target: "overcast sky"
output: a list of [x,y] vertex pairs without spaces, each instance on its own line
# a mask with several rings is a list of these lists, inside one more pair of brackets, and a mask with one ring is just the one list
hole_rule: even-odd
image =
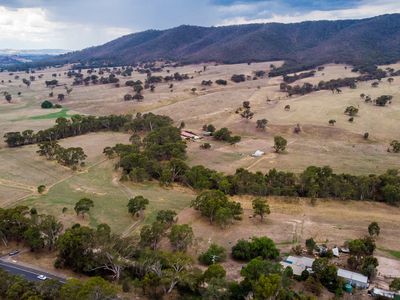
[[166,29],[184,24],[210,26],[267,22],[280,22],[289,23],[307,20],[363,18],[389,13],[400,13],[400,0],[222,0],[0,0],[0,49],[8,48],[21,49],[42,49],[46,48],[74,50],[100,44],[126,34],[151,29]]

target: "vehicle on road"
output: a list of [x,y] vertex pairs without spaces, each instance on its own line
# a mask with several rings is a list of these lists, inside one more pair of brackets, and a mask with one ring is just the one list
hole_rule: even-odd
[[17,249],[12,251],[7,255],[11,256],[14,256],[20,253],[20,250]]
[[44,275],[39,275],[36,277],[40,280],[45,280],[48,278]]

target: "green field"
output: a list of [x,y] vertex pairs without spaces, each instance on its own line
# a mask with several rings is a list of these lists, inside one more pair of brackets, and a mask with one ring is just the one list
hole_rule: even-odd
[[62,108],[60,111],[52,113],[30,117],[30,119],[35,120],[52,119],[56,119],[62,117],[66,118],[71,116],[68,113],[69,109],[65,108]]
[[[118,177],[113,177],[113,169],[112,162],[107,161],[93,167],[89,171],[78,174],[55,185],[49,190],[47,194],[31,196],[19,204],[37,208],[39,212],[44,212],[54,215],[62,220],[65,225],[71,225],[75,223],[81,223],[96,226],[101,223],[105,223],[109,224],[114,232],[119,233],[123,233],[134,223],[138,221],[129,214],[127,208],[128,199],[138,195],[142,195],[149,199],[150,203],[145,212],[145,218],[144,223],[148,223],[154,220],[157,211],[161,209],[174,209],[178,212],[182,209],[188,206],[193,197],[192,193],[161,188],[157,183],[135,184],[129,183],[122,185],[119,182]],[[77,217],[74,210],[74,206],[77,201],[83,197],[91,198],[94,202],[94,207],[85,218]],[[66,206],[67,212],[63,215],[62,210]]]

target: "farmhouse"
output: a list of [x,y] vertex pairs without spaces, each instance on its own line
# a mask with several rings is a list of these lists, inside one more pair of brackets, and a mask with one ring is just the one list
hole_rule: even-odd
[[190,140],[198,140],[202,138],[202,137],[199,136],[193,132],[185,130],[182,130],[180,134],[183,139]]
[[[312,272],[312,266],[315,259],[306,257],[288,256],[285,260],[281,262],[282,268],[291,267],[293,271],[293,274],[297,276],[301,276],[302,272],[305,270]],[[346,282],[358,288],[363,288],[365,289],[369,287],[368,279],[369,278],[361,274],[339,268],[338,267],[337,276],[341,278]]]
[[288,256],[285,260],[280,263],[284,267],[282,268],[291,267],[293,271],[293,275],[300,276],[304,270],[311,270],[314,260],[313,258],[303,257],[292,256]]

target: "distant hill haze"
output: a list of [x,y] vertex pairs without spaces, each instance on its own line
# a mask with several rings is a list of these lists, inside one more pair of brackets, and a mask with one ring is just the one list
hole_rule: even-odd
[[112,64],[129,64],[160,59],[164,59],[187,63],[213,62],[228,63],[237,63],[261,61],[283,60],[299,64],[320,64],[332,62],[355,64],[376,63],[386,63],[400,60],[400,14],[391,14],[366,19],[354,20],[324,21],[314,21],[290,24],[273,23],[241,25],[217,27],[181,26],[166,30],[150,30],[121,37],[103,45],[65,54],[51,58],[52,63],[73,62],[106,62]]

